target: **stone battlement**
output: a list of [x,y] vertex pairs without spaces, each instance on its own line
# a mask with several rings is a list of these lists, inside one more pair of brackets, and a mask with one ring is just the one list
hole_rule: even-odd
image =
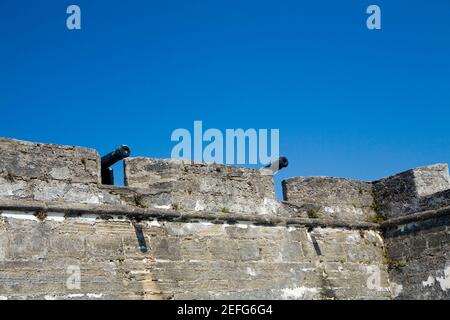
[[[324,177],[293,177],[283,181],[283,202],[276,199],[272,177],[259,170],[170,159],[128,158],[124,160],[125,187],[101,185],[100,155],[93,149],[36,143],[0,138],[0,297],[10,299],[33,298],[58,298],[193,299],[212,298],[285,299],[336,299],[449,298],[450,278],[448,253],[450,228],[450,182],[447,165],[441,164],[418,168],[372,182]],[[67,285],[68,269],[74,266],[80,269],[80,286],[73,288]]]

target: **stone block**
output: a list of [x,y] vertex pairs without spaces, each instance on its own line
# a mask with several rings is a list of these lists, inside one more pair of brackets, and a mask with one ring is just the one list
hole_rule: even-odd
[[142,198],[143,204],[146,206],[179,210],[186,209],[198,211],[206,211],[244,213],[276,213],[280,206],[275,197],[273,182],[272,176],[263,175],[260,170],[214,164],[210,165],[189,161],[169,159],[129,158],[125,160],[126,186],[144,189],[148,190]]
[[37,222],[32,222],[35,227],[33,228],[27,228],[19,229],[15,228],[11,230],[8,235],[9,237],[9,252],[12,257],[16,259],[41,259],[46,257],[49,249],[49,237],[50,229],[45,223]]
[[94,234],[96,235],[92,235],[86,236],[86,249],[89,255],[96,257],[101,257],[113,259],[123,257],[123,252],[122,241],[120,237],[111,237],[104,235]]
[[239,248],[240,260],[243,261],[250,261],[259,260],[260,258],[260,249],[255,241],[239,241]]
[[212,239],[208,241],[208,248],[210,252],[213,259],[228,260],[232,261],[237,260],[239,256],[238,253],[238,247],[236,242],[231,240],[221,239]]
[[388,218],[393,218],[429,209],[425,206],[424,208],[422,199],[430,196],[438,192],[441,192],[450,188],[450,181],[448,171],[448,166],[445,164],[437,164],[428,166],[416,168],[373,182],[374,193],[375,197],[377,212]]
[[207,247],[207,240],[191,239],[181,240],[181,253],[183,260],[187,261],[194,260],[211,260],[211,255]]
[[153,249],[155,259],[164,260],[181,260],[180,240],[176,238],[171,237],[169,238],[152,239],[151,245]]
[[85,252],[85,241],[83,236],[70,234],[52,234],[49,238],[49,246],[48,255],[51,256],[76,257],[80,258],[84,256]]
[[297,205],[306,207],[309,205],[315,209],[320,217],[335,218],[359,221],[367,221],[369,217],[375,214],[373,203],[372,187],[371,183],[367,182],[336,178],[326,177],[296,177],[282,181],[284,200]]
[[52,180],[65,181],[69,181],[75,183],[100,183],[100,159],[98,153],[94,150],[86,148],[48,144],[34,143],[16,140],[0,138],[0,152],[2,159],[0,162],[0,175],[12,182],[24,180],[35,179],[46,181]]
[[282,243],[280,247],[280,252],[282,261],[287,262],[297,261],[301,261],[303,257],[303,253],[301,244],[298,242],[289,242],[285,241],[287,242]]
[[7,259],[8,255],[9,245],[8,233],[0,229],[0,262],[1,262]]

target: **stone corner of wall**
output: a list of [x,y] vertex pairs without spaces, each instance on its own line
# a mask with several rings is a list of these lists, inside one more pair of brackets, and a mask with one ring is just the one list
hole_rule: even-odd
[[[450,180],[447,164],[438,163],[414,168],[377,180],[373,182],[375,199],[379,213],[388,218],[393,218],[426,210],[432,208],[428,205],[433,201],[424,201],[424,198],[432,198],[436,195],[441,194],[439,198],[442,198],[442,193],[450,188]],[[438,205],[434,202],[434,206]]]

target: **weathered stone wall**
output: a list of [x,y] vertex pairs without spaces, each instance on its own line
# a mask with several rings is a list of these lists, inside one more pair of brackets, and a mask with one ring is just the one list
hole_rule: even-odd
[[448,206],[450,202],[448,166],[442,164],[438,164],[414,169],[374,182],[374,192],[379,212],[384,216],[390,219],[383,223],[384,236],[387,253],[386,257],[389,270],[393,296],[398,299],[450,299],[450,258],[449,254],[450,244],[450,210]]
[[0,199],[15,199],[45,201],[60,201],[70,203],[93,203],[124,204],[127,200],[121,200],[120,189],[99,185],[101,180],[100,171],[100,157],[96,151],[86,148],[36,143],[0,138]]
[[316,211],[318,215],[325,216],[331,218],[356,220],[357,221],[368,221],[371,217],[376,215],[374,208],[374,200],[372,188],[372,184],[367,182],[344,179],[325,177],[297,177],[288,179],[283,181],[283,192],[284,200],[302,207],[307,208],[311,213]]
[[142,192],[141,203],[147,207],[164,208],[175,208],[199,211],[235,212],[257,214],[277,213],[280,206],[275,199],[273,180],[272,175],[265,175],[259,170],[213,164],[209,165],[188,161],[169,159],[129,158],[124,161],[125,166],[126,186],[150,190]]
[[[100,158],[96,151],[89,149],[0,139],[0,299],[207,299],[346,299],[433,298],[449,298],[448,222],[450,197],[447,166],[441,165],[419,168],[371,183],[341,179],[320,177],[287,179],[283,184],[285,201],[280,202],[275,199],[272,177],[258,170],[171,160],[135,158],[125,160],[126,187],[105,186],[100,184]],[[74,270],[80,270],[80,288],[73,288]],[[389,219],[379,226],[382,217]]]
[[[4,212],[0,220],[0,297],[10,299],[34,298],[39,299],[81,298],[104,299],[243,299],[388,299],[390,295],[386,266],[382,264],[383,248],[382,240],[377,231],[328,228],[319,228],[262,226],[240,223],[236,224],[201,222],[158,222],[153,220],[133,222],[116,218],[106,221],[87,215],[70,219],[50,212],[41,222],[31,214]],[[79,288],[67,288],[67,282],[74,267],[80,269],[81,283]]]
[[100,166],[98,153],[94,150],[86,148],[47,144],[34,143],[16,140],[0,138],[0,173],[3,179],[14,180],[29,181],[33,179],[43,181],[59,181],[69,183],[100,183]]
[[417,168],[389,177],[376,181],[373,184],[376,204],[378,212],[387,218],[393,218],[429,209],[428,208],[426,199],[438,192],[450,189],[450,181],[448,171],[448,166],[444,164],[433,165]]
[[388,263],[390,276],[390,280],[392,284],[394,297],[398,299],[450,299],[450,211],[447,215],[431,217],[424,220],[418,219],[414,222],[404,223],[387,227],[385,231],[385,242],[388,254]]

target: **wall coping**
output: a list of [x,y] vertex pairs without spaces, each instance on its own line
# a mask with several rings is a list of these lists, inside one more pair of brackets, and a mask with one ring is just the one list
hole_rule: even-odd
[[450,206],[446,206],[438,209],[422,211],[404,216],[389,219],[380,224],[381,229],[386,229],[388,228],[415,222],[420,222],[432,219],[446,216],[450,216]]
[[286,226],[323,227],[353,229],[379,229],[379,225],[374,223],[358,222],[344,220],[317,218],[288,218],[271,215],[257,215],[251,216],[247,214],[224,213],[214,212],[191,212],[187,211],[181,212],[173,210],[146,208],[140,208],[127,205],[85,204],[77,204],[61,202],[50,202],[15,200],[0,200],[0,211],[14,211],[42,213],[64,213],[68,218],[72,217],[76,217],[88,214],[94,214],[99,215],[100,219],[107,220],[111,219],[113,215],[123,216],[130,220],[137,221],[157,219],[165,221],[188,222],[194,222],[207,221],[213,223],[243,223],[270,226]]
[[428,210],[400,217],[388,219],[380,224],[365,222],[357,222],[340,219],[312,218],[288,218],[271,215],[257,215],[251,216],[247,214],[226,213],[216,212],[198,212],[186,211],[182,212],[166,209],[140,208],[127,205],[85,204],[77,204],[61,202],[51,202],[16,200],[0,200],[0,214],[4,211],[18,211],[27,212],[64,213],[68,218],[91,214],[98,215],[101,220],[110,220],[112,215],[123,216],[130,220],[137,221],[157,219],[164,221],[193,222],[208,221],[214,223],[245,223],[258,225],[275,226],[293,226],[297,225],[307,227],[324,227],[354,229],[385,229],[416,222],[420,222],[432,219],[446,216],[450,216],[450,206],[434,210]]

